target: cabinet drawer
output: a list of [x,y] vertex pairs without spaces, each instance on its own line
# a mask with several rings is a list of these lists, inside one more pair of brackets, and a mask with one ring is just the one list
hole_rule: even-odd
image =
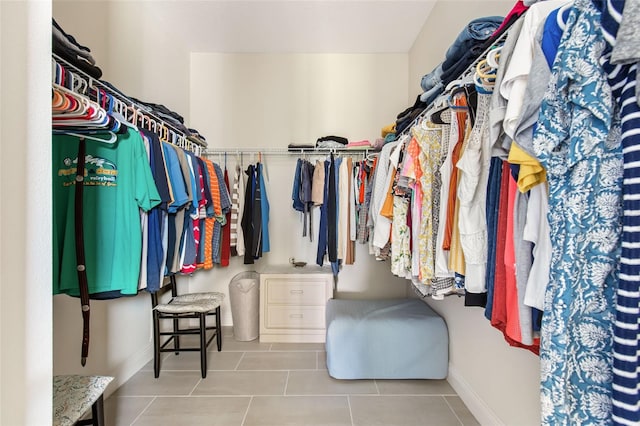
[[281,306],[268,306],[266,313],[265,324],[266,328],[289,329],[325,329],[325,306],[309,306],[305,307],[287,306],[279,305]]
[[314,305],[325,305],[327,298],[325,281],[306,281],[302,282],[294,279],[267,279],[265,288],[266,292],[266,300],[268,304]]

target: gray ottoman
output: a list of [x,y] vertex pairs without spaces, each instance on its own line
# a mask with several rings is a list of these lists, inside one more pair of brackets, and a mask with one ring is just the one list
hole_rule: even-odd
[[326,342],[327,366],[330,376],[339,379],[442,379],[447,376],[448,362],[448,333],[445,321],[425,303],[416,299],[368,300],[344,300],[332,299],[327,302],[326,311]]

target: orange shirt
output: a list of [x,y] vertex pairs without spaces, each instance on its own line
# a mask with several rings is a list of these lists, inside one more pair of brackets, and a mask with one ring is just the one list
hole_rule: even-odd
[[[467,109],[456,110],[458,125],[458,138],[452,152],[452,169],[451,178],[449,184],[449,192],[447,202],[445,228],[443,244],[442,248],[445,250],[450,250],[454,223],[454,218],[456,207],[457,192],[458,176],[457,163],[461,155],[467,129]],[[455,100],[455,106],[466,107],[467,105],[466,98],[460,97]]]

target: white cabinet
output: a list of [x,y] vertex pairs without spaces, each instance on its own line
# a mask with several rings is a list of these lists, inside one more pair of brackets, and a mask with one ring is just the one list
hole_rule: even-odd
[[326,301],[333,297],[333,277],[331,270],[314,266],[306,266],[298,269],[292,266],[270,266],[260,273],[260,342],[316,342],[321,343],[325,341],[325,311]]

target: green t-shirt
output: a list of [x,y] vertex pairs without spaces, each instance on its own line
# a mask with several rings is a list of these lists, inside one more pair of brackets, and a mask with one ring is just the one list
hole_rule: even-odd
[[[86,139],[83,212],[84,241],[86,260],[86,270],[90,294],[119,291],[124,295],[136,294],[141,262],[142,240],[140,209],[148,211],[161,201],[152,176],[144,143],[139,133],[129,128],[127,134],[119,135],[117,141],[111,144]],[[79,296],[79,286],[77,277],[74,220],[75,181],[79,140],[76,136],[54,135],[53,140],[53,259],[53,294],[65,293],[74,296]]]

